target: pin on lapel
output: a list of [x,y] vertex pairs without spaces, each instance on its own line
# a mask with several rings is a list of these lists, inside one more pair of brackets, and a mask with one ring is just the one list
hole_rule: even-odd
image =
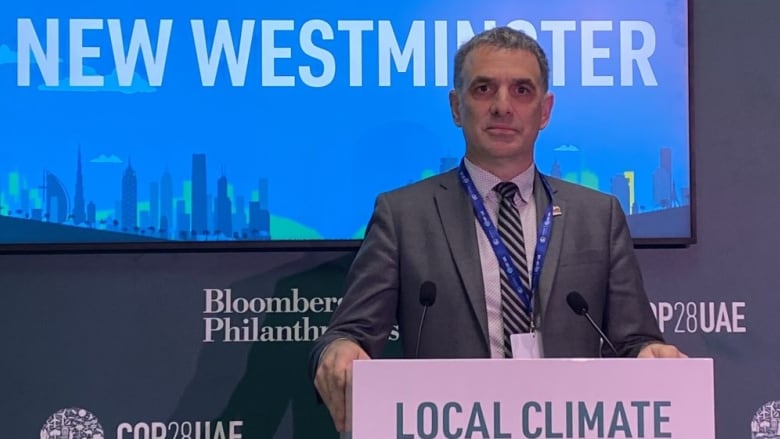
[[552,211],[552,215],[554,216],[558,216],[562,215],[562,211],[560,207],[561,206],[553,205]]

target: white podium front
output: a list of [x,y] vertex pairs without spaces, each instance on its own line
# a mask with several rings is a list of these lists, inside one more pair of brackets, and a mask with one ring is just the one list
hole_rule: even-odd
[[643,438],[714,439],[714,417],[713,364],[711,359],[549,359],[511,360],[472,359],[468,360],[368,360],[354,362],[351,405],[352,439],[447,439],[618,438]]

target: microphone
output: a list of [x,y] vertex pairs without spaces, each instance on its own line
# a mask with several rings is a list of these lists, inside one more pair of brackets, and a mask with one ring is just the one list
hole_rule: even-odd
[[601,339],[605,342],[616,357],[618,356],[617,351],[612,343],[597,324],[593,320],[588,312],[588,304],[584,297],[578,291],[571,291],[566,298],[567,303],[574,313],[578,315],[585,316],[590,324],[598,333]]
[[431,281],[425,281],[420,285],[419,300],[420,304],[424,307],[420,321],[415,348],[415,359],[419,358],[419,352],[421,341],[423,327],[428,308],[432,306],[435,302],[437,293],[436,284]]

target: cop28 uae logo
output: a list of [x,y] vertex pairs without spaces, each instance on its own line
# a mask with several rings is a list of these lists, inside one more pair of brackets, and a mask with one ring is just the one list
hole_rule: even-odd
[[754,416],[751,425],[751,439],[775,439],[780,438],[780,400],[767,403],[760,408]]
[[103,429],[95,415],[86,410],[79,408],[68,408],[60,410],[49,417],[43,426],[40,433],[40,439],[104,439],[104,433]]

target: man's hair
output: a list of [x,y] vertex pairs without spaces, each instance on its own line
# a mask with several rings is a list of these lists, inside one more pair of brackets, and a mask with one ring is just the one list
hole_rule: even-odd
[[486,46],[498,49],[527,50],[533,54],[537,60],[540,68],[543,89],[546,93],[549,83],[549,66],[547,58],[543,50],[536,40],[521,31],[506,27],[497,27],[478,34],[473,37],[459,48],[456,53],[454,63],[454,73],[453,80],[455,89],[459,91],[463,84],[462,70],[467,55],[476,48]]

